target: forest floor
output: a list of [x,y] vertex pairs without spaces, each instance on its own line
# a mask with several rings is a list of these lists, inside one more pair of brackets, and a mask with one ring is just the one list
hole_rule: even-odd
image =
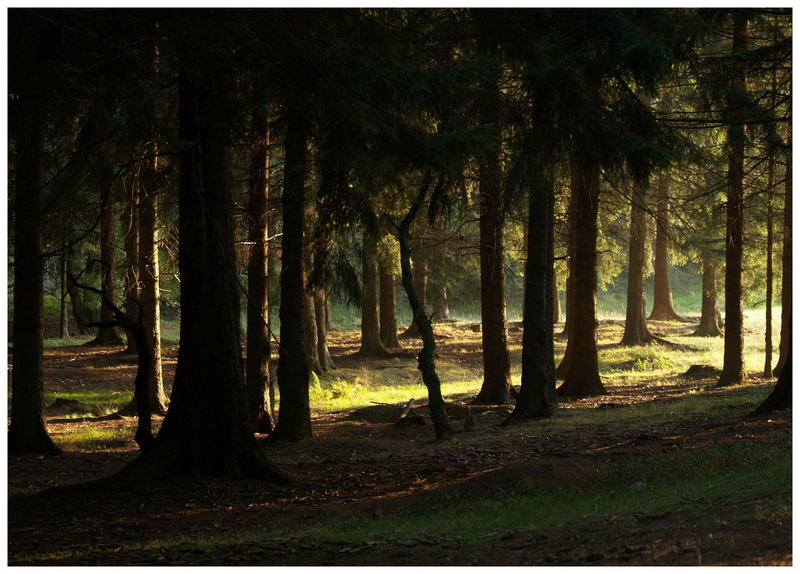
[[[135,363],[115,350],[74,346],[45,348],[45,381],[47,405],[57,398],[76,399],[84,405],[48,411],[48,427],[64,455],[9,457],[8,562],[13,565],[460,565],[787,565],[792,563],[791,413],[782,411],[760,419],[746,417],[770,391],[774,382],[754,376],[742,385],[718,390],[714,378],[690,379],[680,376],[687,364],[713,357],[721,341],[689,337],[691,323],[660,323],[654,329],[686,346],[680,351],[656,346],[635,350],[615,346],[622,329],[616,321],[604,321],[601,333],[601,364],[608,395],[563,403],[552,419],[500,429],[509,407],[466,407],[480,386],[480,335],[467,324],[437,326],[440,348],[439,364],[457,435],[452,440],[434,443],[432,424],[397,429],[394,424],[406,399],[417,397],[418,413],[425,416],[424,394],[411,352],[373,361],[359,358],[357,332],[332,332],[332,351],[338,370],[314,383],[314,437],[297,444],[262,444],[268,456],[294,477],[288,485],[186,478],[145,485],[135,490],[47,490],[111,475],[136,456],[133,418],[96,420],[130,400]],[[172,381],[178,346],[167,343],[164,350],[165,381]],[[511,325],[511,357],[518,366],[520,330]],[[468,413],[476,422],[474,430],[461,430]],[[757,332],[751,331],[752,347],[757,348]],[[419,340],[403,341],[412,350]]]

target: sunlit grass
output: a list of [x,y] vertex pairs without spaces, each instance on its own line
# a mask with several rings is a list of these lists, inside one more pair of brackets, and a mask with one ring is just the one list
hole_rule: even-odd
[[106,427],[102,428],[94,427],[81,427],[62,433],[53,433],[53,439],[60,448],[70,451],[98,451],[112,449],[130,445],[134,435],[135,429],[131,428]]

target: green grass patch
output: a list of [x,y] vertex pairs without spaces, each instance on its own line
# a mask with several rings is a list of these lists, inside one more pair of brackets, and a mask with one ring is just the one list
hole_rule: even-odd
[[133,440],[134,434],[134,429],[130,428],[81,428],[54,436],[54,440],[58,446],[66,450],[81,451],[96,451],[105,450],[122,447],[127,445]]

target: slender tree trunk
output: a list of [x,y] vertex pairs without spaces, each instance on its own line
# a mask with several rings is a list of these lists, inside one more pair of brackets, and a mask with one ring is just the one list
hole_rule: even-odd
[[554,324],[560,322],[561,318],[561,309],[558,285],[558,281],[556,272],[554,267],[553,272],[552,290],[553,312],[552,320]]
[[395,290],[395,277],[391,272],[390,267],[384,263],[381,263],[380,268],[379,287],[380,309],[380,338],[384,348],[389,349],[399,348],[400,345],[397,334],[396,301]]
[[598,164],[572,157],[571,162],[574,173],[573,180],[578,185],[573,191],[575,248],[574,255],[573,308],[574,314],[572,328],[569,337],[569,356],[568,371],[565,381],[558,390],[558,396],[581,396],[605,394],[606,392],[599,375],[599,367],[597,351],[597,321],[596,308],[597,286],[597,252],[599,181],[599,169]]
[[659,198],[656,217],[656,239],[654,269],[654,287],[653,308],[649,317],[650,320],[676,321],[682,319],[674,307],[672,295],[671,282],[669,274],[669,251],[671,238],[670,207],[670,181],[665,174],[659,180]]
[[303,313],[305,346],[310,377],[313,373],[319,375],[323,373],[323,368],[320,362],[319,351],[319,340],[317,326],[318,322],[315,310],[314,292],[311,288],[310,283],[310,278],[312,274],[313,264],[313,256],[314,246],[311,240],[313,230],[309,224],[306,230],[306,242],[304,252],[304,302]]
[[646,191],[637,186],[634,191],[631,203],[627,300],[626,317],[625,327],[621,344],[627,346],[645,345],[652,342],[653,338],[647,326],[645,311],[646,302],[644,277],[647,235],[646,218]]
[[277,374],[280,397],[279,422],[271,436],[274,440],[298,441],[310,437],[312,433],[310,416],[308,355],[305,347],[304,326],[305,285],[303,276],[305,215],[304,206],[307,155],[308,125],[303,104],[296,94],[289,99],[287,106],[284,171],[284,185],[282,202],[283,220],[281,280],[279,364]]
[[366,228],[363,233],[362,280],[362,292],[361,345],[358,354],[362,357],[386,357],[388,353],[381,342],[379,322],[377,292],[377,269],[376,265],[377,255],[377,248],[375,236]]
[[[246,363],[245,371],[249,413],[254,431],[258,433],[270,433],[274,428],[269,394],[271,343],[268,323],[269,311],[269,284],[268,207],[270,176],[269,152],[270,136],[266,106],[253,104],[251,122],[250,174],[248,193],[248,239],[250,246],[248,265]],[[255,83],[252,97],[261,102],[265,95],[260,83]]]
[[68,289],[69,282],[67,273],[68,263],[67,261],[69,256],[66,251],[61,254],[59,260],[60,298],[59,333],[60,339],[67,339],[70,337],[69,330],[69,316],[67,303]]
[[36,97],[38,91],[35,86],[26,86],[29,90],[23,88],[15,105],[15,119],[12,123],[16,154],[14,222],[13,313],[12,333],[13,339],[13,362],[11,378],[11,402],[8,452],[13,455],[32,453],[57,454],[61,451],[52,441],[48,433],[43,410],[43,364],[42,360],[43,326],[42,193],[41,177],[44,121],[43,113],[44,103]]
[[149,392],[151,412],[161,414],[166,412],[166,399],[163,382],[160,325],[160,280],[158,246],[158,227],[159,195],[156,186],[156,176],[158,169],[158,158],[154,157],[145,165],[146,172],[139,187],[139,259],[140,302],[144,310],[143,324],[147,333],[147,338],[152,357],[150,363]]
[[573,170],[570,174],[571,194],[567,213],[568,219],[567,223],[568,229],[568,275],[566,283],[565,304],[566,315],[563,329],[558,338],[567,337],[567,342],[564,355],[555,372],[557,379],[566,379],[569,367],[572,343],[570,342],[575,314],[574,303],[574,278],[576,273],[575,266],[575,244],[576,232],[575,225],[576,221],[574,195],[578,185]]
[[328,308],[326,291],[322,289],[317,289],[314,293],[314,305],[317,335],[317,350],[319,363],[323,372],[336,369],[328,348],[327,338],[328,334],[328,320],[327,316]]
[[445,264],[446,254],[446,244],[444,240],[445,231],[442,226],[440,218],[437,218],[435,229],[436,243],[431,250],[431,271],[430,276],[432,308],[432,322],[443,322],[449,320],[450,316],[447,294],[447,280]]
[[[745,104],[742,95],[745,89],[745,72],[734,71],[729,89],[728,104],[730,122],[728,128],[728,158],[726,224],[725,320],[723,370],[717,385],[726,386],[741,382],[744,378],[742,284],[744,245],[744,163],[745,141],[744,126],[741,121],[742,109]],[[733,52],[740,53],[747,49],[747,17],[742,10],[733,10]]]
[[722,335],[719,323],[719,318],[720,314],[717,299],[716,264],[712,261],[708,255],[704,254],[702,265],[703,272],[702,281],[702,293],[701,316],[699,325],[693,334],[694,336],[713,337],[717,337]]
[[[767,217],[766,282],[765,307],[765,360],[763,372],[763,378],[772,378],[772,355],[773,351],[772,330],[773,281],[773,245],[774,241],[773,234],[773,194],[775,161],[774,153],[771,149],[768,161],[768,186],[766,195],[767,207]],[[773,91],[775,82],[773,77]]]
[[[552,175],[552,161],[531,162],[530,174],[535,174],[530,182],[528,215],[529,225],[525,279],[525,300],[523,320],[522,362],[522,372],[520,392],[517,398],[514,410],[504,424],[508,424],[550,416],[555,400],[555,378],[553,353],[552,300],[552,272],[548,268],[553,266],[553,245],[552,241],[554,189]],[[549,156],[550,150],[544,150]]]
[[[214,84],[181,74],[179,83],[180,141],[191,142],[182,149],[180,158],[179,221],[181,292],[181,341],[170,407],[154,445],[127,468],[127,475],[137,479],[177,474],[198,474],[229,478],[249,477],[284,482],[287,477],[268,461],[256,441],[247,408],[246,390],[241,358],[241,340],[240,313],[234,249],[231,180],[229,169],[229,133],[235,122],[230,111],[233,107],[229,101],[233,85],[223,64],[213,69]],[[206,61],[214,61],[210,54]]]
[[422,374],[422,378],[428,392],[429,407],[437,440],[443,440],[452,435],[452,429],[445,408],[445,404],[441,391],[441,384],[435,366],[435,352],[436,346],[432,324],[421,303],[417,296],[411,268],[411,254],[409,229],[426,196],[431,183],[431,173],[425,173],[418,195],[401,224],[398,233],[401,256],[402,283],[407,295],[413,315],[413,321],[418,327],[422,338],[423,346],[418,355],[418,368]]
[[[137,302],[139,298],[139,203],[138,185],[129,183],[126,187],[127,200],[121,219],[124,231],[125,263],[124,285],[125,303],[125,313],[130,317],[136,317],[138,312]],[[127,347],[125,353],[137,354],[136,339],[132,330],[126,329],[126,335]]]
[[[498,144],[485,154],[480,165],[479,178],[480,217],[479,221],[480,239],[481,323],[483,368],[484,376],[480,391],[472,402],[478,404],[503,404],[511,402],[511,381],[507,337],[503,228],[504,224],[499,140]],[[494,70],[482,81],[479,114],[479,121],[483,124],[493,124],[499,132],[500,113],[498,98],[499,70]],[[529,237],[539,230],[529,229]],[[526,278],[525,289],[531,285]]]
[[779,376],[790,352],[792,292],[792,174],[791,155],[787,156],[786,173],[783,241],[781,302],[782,306],[780,341],[779,349],[780,353],[778,363],[773,372],[774,376]]

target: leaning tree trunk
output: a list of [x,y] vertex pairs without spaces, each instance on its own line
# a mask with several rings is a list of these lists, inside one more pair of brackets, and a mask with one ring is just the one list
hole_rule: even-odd
[[646,302],[644,278],[647,234],[646,219],[646,190],[636,185],[631,202],[631,213],[629,247],[628,282],[626,317],[625,326],[621,344],[625,346],[645,345],[653,341],[653,337],[648,328],[646,320],[645,309]]
[[[723,369],[716,386],[728,386],[742,381],[744,377],[742,283],[743,273],[744,241],[744,166],[745,136],[741,110],[746,103],[743,99],[743,94],[746,88],[744,71],[734,70],[730,84],[727,104],[730,122],[728,128],[728,161],[726,215],[726,261],[725,284],[725,324]],[[743,11],[735,9],[733,19],[733,52],[740,53],[747,49],[747,17]]]
[[713,337],[717,337],[722,335],[719,323],[719,318],[720,314],[717,299],[716,264],[711,260],[709,256],[704,254],[703,258],[702,267],[703,272],[702,279],[702,292],[701,315],[699,326],[693,333],[694,336]]
[[41,176],[44,122],[43,111],[44,102],[38,100],[36,86],[25,86],[31,89],[22,88],[14,105],[15,121],[11,124],[15,147],[14,262],[13,273],[13,363],[11,377],[11,405],[8,438],[8,451],[11,455],[33,453],[57,454],[61,451],[52,441],[48,433],[43,411],[43,364],[42,359],[43,327],[42,190]]
[[[101,208],[100,229],[100,263],[101,289],[105,297],[111,301],[115,301],[115,288],[114,277],[116,269],[115,244],[114,191],[115,185],[108,158],[103,159],[104,164],[102,172]],[[123,343],[115,327],[105,326],[99,328],[96,337],[83,345],[87,346],[119,345]],[[106,324],[113,321],[113,313],[103,304],[100,308],[99,322]]]
[[400,345],[397,334],[396,300],[395,291],[395,277],[390,268],[386,263],[381,263],[380,268],[379,286],[380,312],[380,338],[384,348],[389,349],[399,348]]
[[[138,311],[137,303],[139,298],[139,203],[138,185],[133,184],[126,187],[127,196],[124,211],[121,218],[124,234],[125,262],[124,267],[125,271],[124,278],[125,313],[129,316],[135,316]],[[136,339],[133,329],[125,329],[127,346],[124,352],[132,354],[137,354]]]
[[[520,392],[513,411],[503,425],[550,416],[555,402],[555,368],[553,356],[552,295],[552,272],[548,268],[553,266],[552,244],[554,188],[552,174],[552,156],[536,162],[531,162],[528,217],[529,225],[525,279],[525,299],[523,320],[522,371]],[[548,149],[543,151],[549,156],[553,153]]]
[[791,231],[792,225],[792,176],[791,155],[787,158],[786,173],[783,242],[782,267],[782,290],[781,301],[782,307],[780,341],[780,354],[778,362],[773,372],[774,376],[779,376],[790,350],[790,340],[791,330],[790,326],[792,303],[792,235]]
[[364,357],[384,357],[389,355],[381,342],[378,310],[377,289],[377,249],[376,238],[370,230],[365,228],[363,234],[362,277],[361,334],[361,345],[357,355]]
[[179,255],[181,310],[181,339],[170,407],[154,445],[122,473],[135,480],[178,474],[198,474],[229,478],[249,477],[277,481],[286,481],[286,476],[267,459],[256,441],[248,414],[246,392],[241,356],[239,293],[235,261],[229,152],[230,132],[235,122],[230,101],[233,85],[226,67],[220,64],[213,72],[214,84],[182,73],[179,82],[179,110],[180,140],[187,143],[180,153],[179,214]]
[[671,230],[670,215],[670,183],[668,177],[664,174],[659,181],[659,199],[656,217],[656,240],[654,270],[654,287],[653,308],[649,317],[650,320],[676,321],[681,319],[674,307],[672,295],[671,282],[669,274],[669,254]]
[[418,327],[424,345],[418,355],[418,368],[422,374],[422,378],[428,392],[429,408],[437,440],[443,440],[452,435],[452,429],[445,408],[445,404],[441,391],[441,384],[435,366],[435,353],[436,345],[431,321],[417,296],[411,268],[410,227],[426,196],[431,183],[431,175],[428,171],[424,177],[417,197],[399,227],[398,234],[401,256],[402,283],[407,295],[413,315],[413,321]]
[[[480,166],[479,179],[480,216],[479,220],[480,242],[481,323],[483,368],[484,374],[481,390],[472,402],[476,404],[503,404],[511,402],[511,381],[507,337],[507,324],[505,292],[504,245],[503,232],[504,220],[501,181],[500,151],[499,143],[485,154]],[[482,83],[479,114],[481,123],[498,126],[500,118],[499,103],[497,99],[499,76],[495,69]],[[523,305],[523,316],[527,310],[527,291]],[[529,229],[528,238],[540,230]],[[525,290],[531,285],[526,277]]]
[[568,345],[569,357],[568,370],[565,381],[558,390],[558,396],[583,396],[605,394],[605,389],[600,379],[597,349],[597,317],[596,313],[597,283],[597,256],[599,181],[599,166],[595,163],[572,156],[571,160],[573,175],[572,181],[578,185],[573,189],[574,225],[575,244],[573,257],[575,277],[571,287],[574,292],[572,310],[574,314]]
[[[274,428],[269,392],[271,345],[268,321],[269,315],[269,288],[268,206],[270,173],[269,141],[270,135],[266,108],[262,105],[252,105],[251,130],[250,168],[248,194],[248,238],[250,245],[248,265],[246,358],[245,370],[249,415],[255,433],[270,433]],[[265,96],[262,88],[256,83],[252,96],[260,102]]]
[[[421,306],[422,311],[427,314],[428,304],[427,298],[429,271],[429,266],[428,255],[424,246],[424,241],[420,238],[415,241],[413,261],[413,273],[414,288]],[[418,325],[413,319],[407,329],[398,336],[401,338],[421,337]]]
[[282,202],[283,222],[280,286],[280,331],[279,362],[277,377],[280,396],[279,418],[274,432],[270,435],[273,440],[297,441],[312,436],[309,397],[309,371],[307,353],[305,348],[304,325],[305,286],[303,274],[304,248],[304,190],[306,177],[307,145],[309,128],[304,106],[296,94],[289,99],[287,106],[284,171],[284,185]]

